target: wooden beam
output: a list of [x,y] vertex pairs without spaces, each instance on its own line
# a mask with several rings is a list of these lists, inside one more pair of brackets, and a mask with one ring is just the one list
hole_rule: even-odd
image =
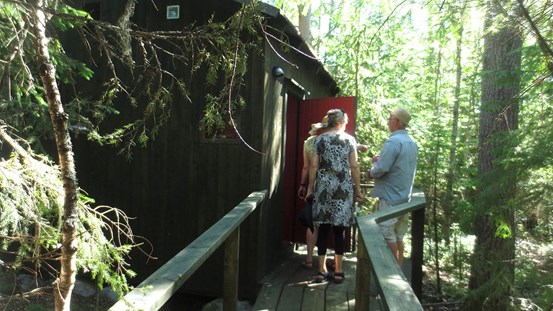
[[[410,202],[400,204],[386,210],[378,211],[366,216],[357,217],[357,224],[359,232],[358,258],[363,246],[367,253],[370,269],[374,275],[375,285],[377,286],[383,306],[386,310],[415,310],[419,311],[423,310],[421,304],[390,250],[380,230],[378,223],[393,218],[400,216],[406,213],[424,209],[426,202],[424,195],[421,191],[417,191]],[[361,302],[356,299],[356,310],[368,310],[368,305],[357,306]],[[359,288],[356,297],[363,295],[369,296],[369,292]],[[420,226],[424,226],[424,220],[421,224],[419,217],[412,225]],[[365,275],[363,276],[358,276],[358,279],[369,278]],[[359,262],[358,269],[364,269]]]
[[109,311],[125,311],[129,310],[138,311],[152,311],[159,310],[196,270],[217,250],[220,245],[224,243],[231,234],[237,230],[240,225],[260,204],[266,196],[267,191],[262,191],[258,192],[254,192],[190,244],[177,254],[119,301],[110,308]]
[[239,248],[240,228],[237,228],[230,236],[225,243],[224,268],[223,302],[223,309],[226,311],[236,311],[238,302],[239,267]]
[[411,278],[411,285],[415,293],[419,300],[421,299],[422,295],[422,290],[423,274],[422,269],[423,263],[424,241],[424,231],[425,213],[425,209],[423,208],[412,212],[412,237],[411,241],[412,245],[411,258],[412,263]]
[[357,311],[369,310],[370,298],[370,283],[371,275],[370,268],[371,264],[369,259],[363,238],[360,233],[358,236],[357,263],[356,276],[355,309]]

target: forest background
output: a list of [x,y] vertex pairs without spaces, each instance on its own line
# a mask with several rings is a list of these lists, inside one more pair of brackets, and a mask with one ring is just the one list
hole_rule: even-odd
[[[552,103],[553,52],[551,48],[553,3],[549,0],[472,1],[420,0],[377,1],[367,0],[335,1],[268,0],[293,21],[341,87],[341,95],[357,97],[357,139],[370,147],[369,155],[362,155],[361,164],[368,169],[370,156],[376,154],[389,134],[385,125],[389,109],[400,104],[414,115],[409,130],[420,146],[416,185],[425,191],[428,202],[425,251],[428,281],[433,282],[435,300],[443,306],[471,310],[503,310],[516,309],[551,310],[553,306],[552,166],[553,154]],[[83,32],[92,25],[105,44],[105,55],[125,64],[132,40],[142,43],[151,53],[150,34],[130,31],[134,1],[127,1],[127,9],[116,26],[90,20],[86,13],[72,8],[61,1],[34,1],[2,0],[0,4],[0,37],[2,110],[0,132],[2,142],[11,145],[18,155],[1,162],[0,189],[2,247],[6,247],[6,235],[17,228],[22,228],[20,255],[38,261],[37,250],[47,248],[52,256],[63,254],[59,291],[55,291],[56,310],[63,310],[68,303],[77,269],[91,271],[100,280],[123,292],[127,289],[125,275],[132,275],[123,258],[132,246],[133,235],[125,221],[113,225],[118,235],[129,238],[130,244],[112,245],[102,236],[101,223],[106,213],[120,213],[112,208],[93,209],[78,188],[68,128],[68,119],[78,117],[91,103],[82,99],[63,104],[59,97],[58,82],[71,85],[76,77],[89,78],[93,74],[83,63],[67,58],[58,40],[46,34],[46,23],[59,32],[74,28]],[[192,29],[185,35],[198,40],[193,43],[195,49],[202,50],[201,34],[209,33],[221,43],[219,59],[212,55],[202,60],[202,65],[221,64],[221,59],[234,60],[235,43],[229,34],[257,24],[251,22],[239,30],[231,20],[226,28],[208,24],[207,29]],[[59,168],[26,147],[36,147],[40,137],[31,135],[13,140],[13,134],[44,133],[51,130],[56,138],[60,163]],[[138,134],[130,146],[146,143],[150,138],[141,119],[108,137],[93,137],[105,143],[120,142],[130,133]],[[152,103],[147,112],[154,114],[171,102],[170,90],[153,86],[146,95]],[[134,96],[115,75],[102,97],[107,103],[118,92]],[[109,105],[96,105],[93,112],[100,118],[111,111]],[[92,242],[102,245],[94,255],[81,246]],[[40,228],[40,240],[27,235],[27,228]],[[151,75],[163,75],[163,68],[149,67]],[[222,68],[243,68],[236,64]],[[91,233],[83,236],[75,234],[84,231]]]
[[453,308],[500,310],[512,309],[553,310],[553,269],[552,174],[552,74],[553,3],[549,1],[481,1],[461,0],[385,1],[363,0],[341,1],[272,1],[294,23],[341,86],[341,94],[356,97],[358,105],[356,138],[370,147],[368,155],[360,155],[363,167],[367,168],[372,155],[377,154],[388,133],[385,123],[389,109],[398,105],[406,107],[414,115],[408,130],[420,146],[416,185],[424,190],[428,201],[425,252],[426,271],[435,288],[434,297]]

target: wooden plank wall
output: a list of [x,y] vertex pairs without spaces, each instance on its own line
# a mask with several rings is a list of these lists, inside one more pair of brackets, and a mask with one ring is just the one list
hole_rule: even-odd
[[[189,81],[190,100],[179,95],[175,97],[169,121],[156,138],[145,148],[135,148],[131,162],[117,155],[115,148],[98,146],[79,136],[75,141],[77,167],[80,185],[97,203],[118,207],[136,219],[131,222],[135,234],[142,236],[153,245],[152,254],[158,260],[150,260],[140,252],[132,252],[132,268],[140,274],[133,282],[137,284],[214,223],[250,192],[269,188],[268,201],[244,224],[240,246],[247,255],[240,258],[241,266],[249,268],[239,271],[245,285],[240,295],[255,296],[257,281],[286,255],[291,252],[291,245],[282,244],[281,217],[283,188],[282,181],[284,140],[283,142],[285,100],[283,79],[274,79],[270,73],[273,66],[283,66],[287,79],[293,79],[306,89],[306,98],[334,96],[333,83],[320,74],[320,64],[298,53],[278,49],[279,54],[287,56],[285,61],[277,55],[265,44],[263,53],[250,56],[248,77],[242,89],[247,105],[239,121],[245,141],[261,153],[251,150],[239,141],[215,142],[203,139],[199,127],[206,96],[204,80],[199,76]],[[220,292],[221,271],[222,251],[218,251],[191,279],[192,286],[184,288],[188,291],[209,294]],[[153,10],[149,1],[137,3],[137,12],[134,21],[147,27],[166,28],[174,27],[165,19],[165,7],[160,5],[159,11]],[[235,5],[234,1],[207,0],[202,2],[182,1],[181,6],[182,22],[193,16],[209,16],[208,11],[220,5],[226,10]],[[112,128],[141,115],[138,110],[131,110],[122,96],[115,107],[123,113],[104,122]],[[101,67],[88,87],[84,81],[80,87],[92,91],[107,76]],[[106,15],[117,2],[101,0]],[[286,28],[281,20],[271,20],[277,27]],[[186,68],[176,66],[175,73],[188,72]]]

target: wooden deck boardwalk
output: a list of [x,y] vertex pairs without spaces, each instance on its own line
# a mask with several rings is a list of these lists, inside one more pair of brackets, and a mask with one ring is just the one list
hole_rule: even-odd
[[[262,288],[257,298],[252,310],[281,310],[285,311],[302,310],[300,311],[309,310],[317,311],[328,310],[355,310],[355,287],[356,283],[355,279],[356,265],[356,253],[346,253],[344,256],[343,269],[346,277],[343,283],[337,284],[330,282],[319,284],[311,282],[312,277],[318,272],[316,263],[311,270],[304,268],[301,264],[305,257],[304,246],[295,252],[294,256],[280,266],[272,273],[264,278]],[[371,303],[370,310],[381,310],[378,301],[376,290],[373,285],[371,288]]]

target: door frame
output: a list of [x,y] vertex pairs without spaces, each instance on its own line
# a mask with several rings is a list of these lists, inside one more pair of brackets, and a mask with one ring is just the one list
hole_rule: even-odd
[[[320,122],[322,118],[329,109],[336,108],[344,109],[350,119],[346,131],[353,136],[355,132],[356,108],[356,99],[353,97],[337,97],[306,99],[299,99],[294,92],[287,92],[283,90],[286,94],[286,105],[284,117],[286,121],[283,137],[285,141],[284,148],[284,196],[283,219],[283,240],[287,242],[305,244],[305,228],[299,223],[298,218],[299,213],[303,207],[303,201],[297,197],[297,190],[301,181],[301,172],[303,164],[303,143],[305,139],[309,137],[308,132],[312,123]],[[351,251],[354,247],[351,242],[352,228],[347,231],[347,245],[346,250]],[[319,105],[311,115],[305,121],[301,118],[309,114],[310,105]],[[331,238],[329,247],[333,247],[333,242]]]

